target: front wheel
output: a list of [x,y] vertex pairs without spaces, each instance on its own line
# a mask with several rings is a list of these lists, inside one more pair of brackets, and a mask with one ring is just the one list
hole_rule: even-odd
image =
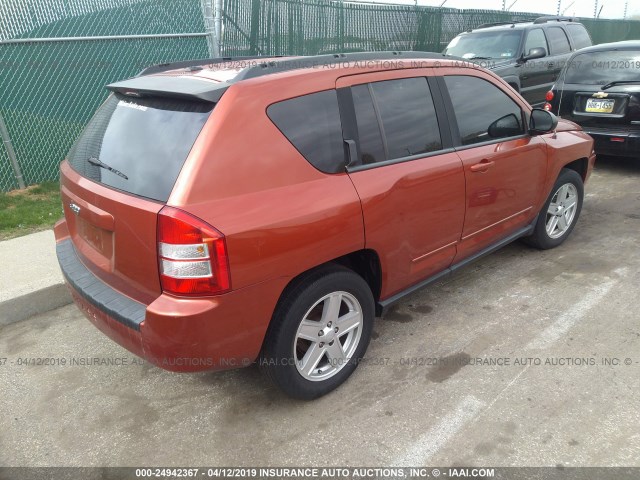
[[556,182],[547,201],[539,214],[533,234],[525,239],[526,242],[540,249],[550,249],[558,246],[568,238],[578,220],[582,208],[584,193],[584,188],[581,176],[573,170],[563,169]]
[[345,268],[337,266],[323,269],[310,274],[286,293],[280,302],[265,340],[259,364],[268,377],[288,395],[307,400],[319,397],[335,389],[353,373],[366,350],[370,339],[375,313],[373,296],[368,285],[360,276]]

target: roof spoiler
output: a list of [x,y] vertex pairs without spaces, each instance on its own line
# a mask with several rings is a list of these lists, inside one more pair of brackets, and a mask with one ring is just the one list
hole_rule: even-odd
[[226,82],[221,82],[217,84],[210,81],[191,78],[168,76],[141,76],[113,83],[106,86],[108,90],[132,97],[143,97],[148,96],[178,98],[194,101],[203,101],[213,103],[218,102],[223,94],[230,85]]

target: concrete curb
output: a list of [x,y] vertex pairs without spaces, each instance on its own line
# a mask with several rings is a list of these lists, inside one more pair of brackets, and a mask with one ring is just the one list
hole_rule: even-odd
[[69,291],[65,284],[57,284],[37,290],[16,298],[10,299],[0,303],[0,326],[4,326],[24,320],[36,315],[50,311],[71,303],[72,301]]
[[47,312],[68,304],[72,301],[59,267],[55,251],[55,240],[52,229],[0,242],[0,261],[3,267],[0,271],[0,327],[27,319],[35,315]]

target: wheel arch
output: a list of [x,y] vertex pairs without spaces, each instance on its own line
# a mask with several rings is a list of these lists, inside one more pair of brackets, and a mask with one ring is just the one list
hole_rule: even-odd
[[268,329],[269,329],[283,300],[290,291],[298,287],[303,283],[308,281],[312,278],[340,267],[349,269],[363,278],[371,290],[376,306],[376,311],[382,288],[382,275],[380,258],[377,252],[371,249],[361,249],[323,263],[298,274],[290,280],[282,291],[276,304]]
[[588,164],[589,160],[586,158],[582,158],[570,162],[565,165],[561,168],[573,170],[580,175],[584,182],[586,181],[588,170]]

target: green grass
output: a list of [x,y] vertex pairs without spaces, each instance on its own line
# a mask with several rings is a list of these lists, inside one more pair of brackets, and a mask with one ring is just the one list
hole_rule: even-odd
[[59,184],[55,182],[48,182],[28,187],[24,190],[16,190],[5,193],[0,192],[0,240],[4,240],[51,228],[62,216],[62,208],[59,190]]

